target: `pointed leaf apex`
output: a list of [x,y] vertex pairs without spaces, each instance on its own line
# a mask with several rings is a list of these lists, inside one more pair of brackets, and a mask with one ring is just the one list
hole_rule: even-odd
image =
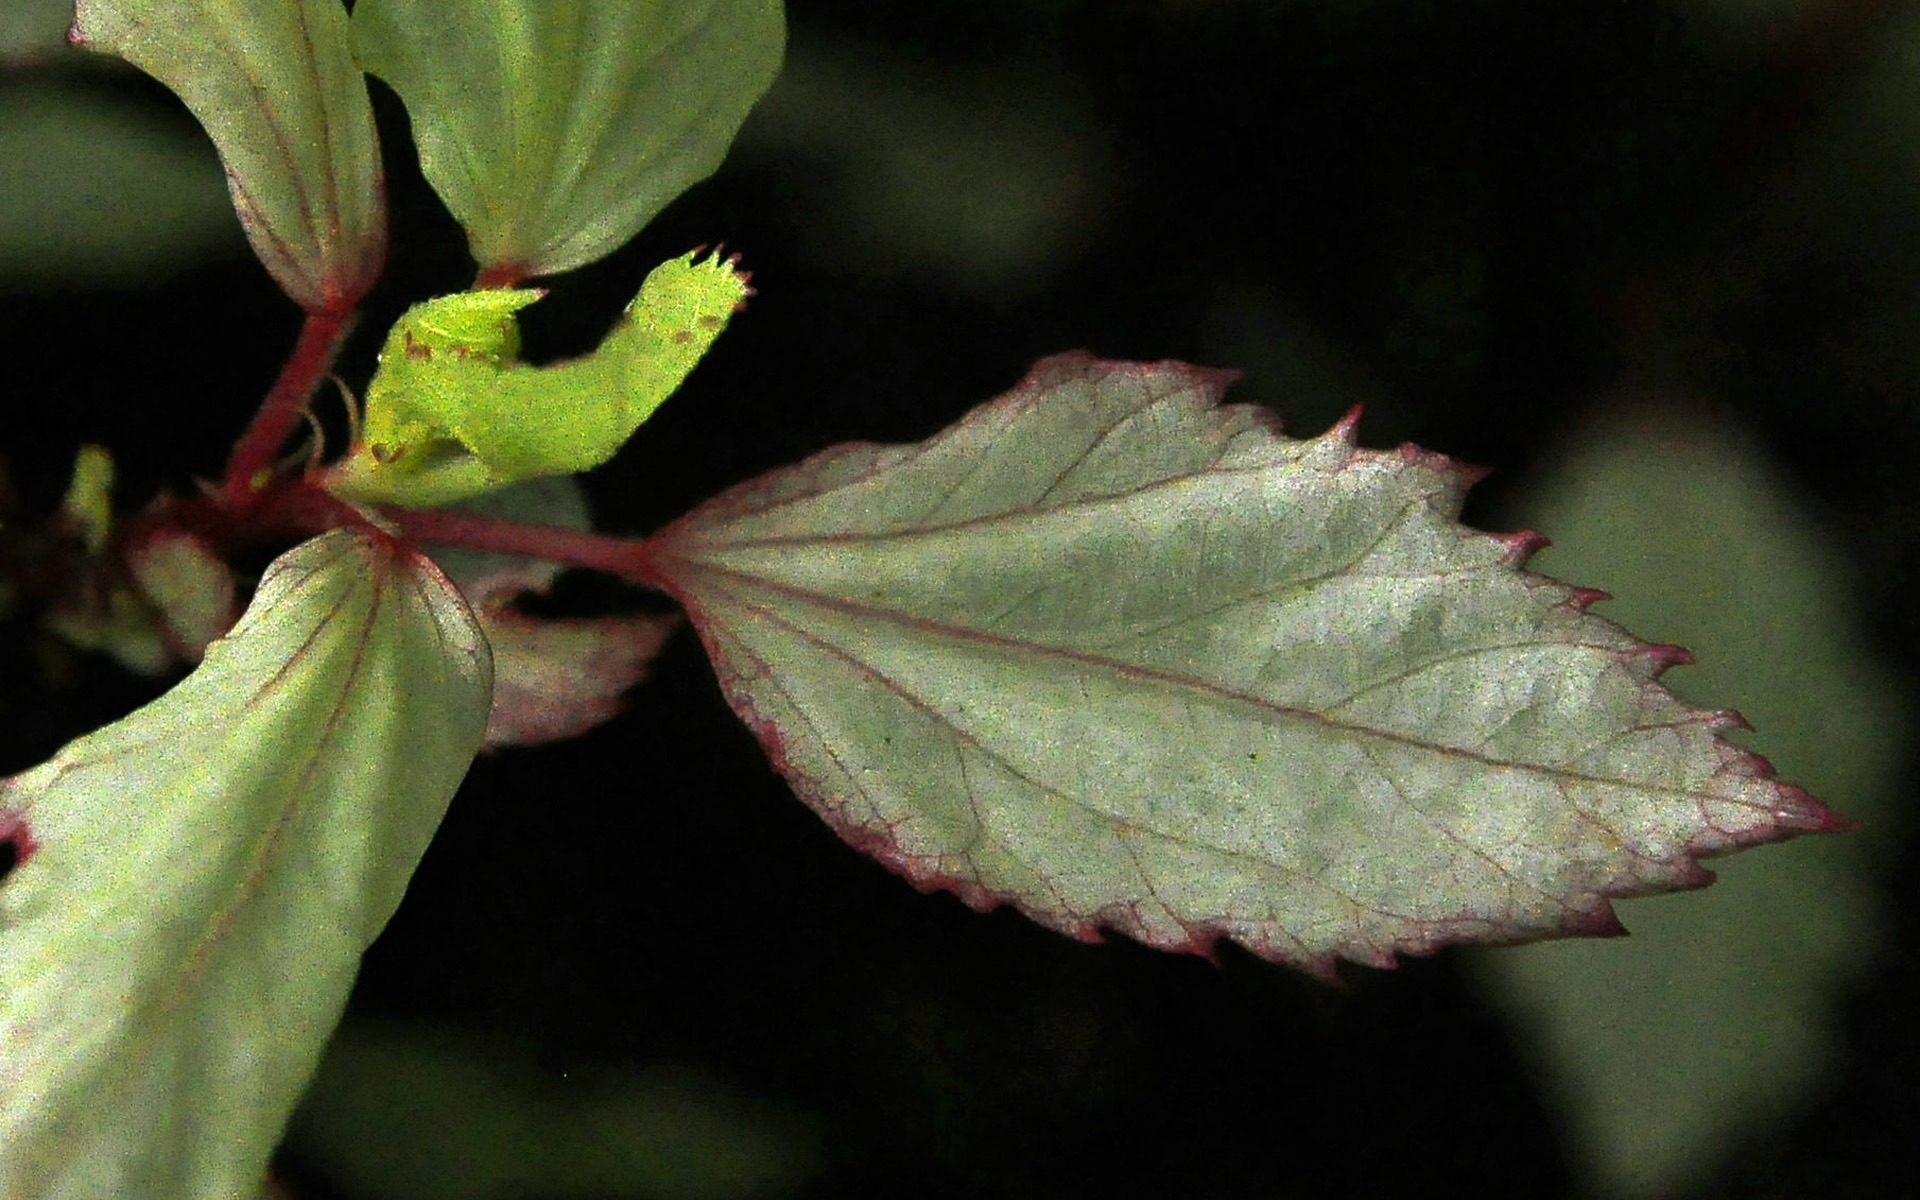
[[1637,648],[1635,652],[1648,662],[1650,677],[1657,678],[1673,667],[1691,665],[1695,662],[1694,656],[1683,646],[1669,644],[1650,644]]
[[1604,590],[1584,587],[1569,586],[1563,604],[1576,612],[1584,613],[1595,604],[1613,599],[1612,595]]
[[1611,901],[1602,899],[1587,913],[1574,916],[1567,923],[1567,932],[1571,936],[1605,939],[1631,937],[1630,930],[1621,922]]
[[[1834,812],[1797,785],[1779,784],[1780,800],[1773,817],[1781,830],[1773,840],[1780,840],[1799,832],[1829,833],[1854,831],[1862,827],[1862,823]],[[1767,779],[1772,777],[1771,765],[1767,764]]]
[[1652,678],[1671,655],[1585,610],[1604,595],[1523,572],[1515,561],[1536,535],[1486,536],[1457,523],[1455,502],[1475,473],[1427,451],[1355,449],[1350,421],[1306,441],[1281,437],[1264,411],[1220,401],[1231,375],[1174,364],[1105,363],[1080,352],[1039,362],[1020,386],[919,445],[846,445],[732,490],[659,534],[652,566],[686,606],[732,701],[801,797],[849,841],[924,889],[949,889],[977,909],[1008,901],[1050,928],[1084,939],[1106,928],[1168,950],[1200,954],[1221,936],[1321,976],[1339,959],[1376,966],[1458,941],[1508,942],[1618,929],[1608,899],[1701,885],[1712,876],[1696,859],[1833,825],[1832,818]]
[[1508,555],[1507,564],[1517,569],[1525,566],[1535,554],[1551,545],[1551,539],[1542,533],[1528,529],[1524,529],[1497,536],[1506,544]]

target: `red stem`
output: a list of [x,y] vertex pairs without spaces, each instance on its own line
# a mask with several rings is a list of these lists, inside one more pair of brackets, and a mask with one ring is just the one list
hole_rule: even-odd
[[475,290],[503,289],[515,288],[527,278],[527,268],[521,264],[509,262],[490,265],[478,271],[474,284]]
[[297,342],[281,372],[230,455],[222,490],[224,502],[240,510],[249,506],[265,481],[262,472],[270,472],[289,434],[300,423],[307,401],[330,368],[355,318],[352,310],[332,311],[308,312]]
[[624,538],[562,527],[532,524],[443,509],[381,509],[381,514],[406,538],[420,542],[519,555],[602,571],[644,586],[661,587],[656,571],[650,566],[650,539]]
[[[281,535],[311,533],[364,518],[308,478],[276,480],[271,472],[286,440],[301,419],[308,400],[329,369],[355,319],[350,310],[310,312],[286,364],[230,456],[223,484],[214,496],[177,501],[133,522],[127,529],[144,535],[147,526],[167,524],[192,529],[222,545],[242,544]],[[536,525],[444,509],[382,508],[380,516],[407,540],[518,555],[602,571],[644,586],[662,587],[649,539],[616,537],[556,526]],[[482,272],[481,286],[509,286],[525,272],[508,264]]]

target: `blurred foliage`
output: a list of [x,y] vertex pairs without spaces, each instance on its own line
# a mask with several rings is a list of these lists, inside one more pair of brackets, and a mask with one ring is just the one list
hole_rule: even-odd
[[823,196],[816,249],[871,269],[888,263],[927,279],[932,285],[991,295],[1030,288],[1068,266],[1099,236],[1099,206],[1115,185],[1102,129],[1070,82],[1032,67],[936,69],[874,61],[847,47],[816,47],[792,57],[748,132],[742,153],[798,153],[816,166],[797,182]]
[[646,1196],[666,1200],[732,1200],[793,1194],[818,1167],[805,1125],[791,1114],[745,1100],[701,1071],[655,1067],[633,1073],[585,1077],[542,1070],[528,1049],[441,1028],[349,1025],[337,1037],[289,1134],[290,1149],[355,1196],[371,1200],[513,1200],[518,1197]]
[[72,0],[10,0],[0,11],[0,67],[30,64],[60,52],[64,47],[64,37],[73,13]]
[[0,76],[0,161],[10,164],[0,185],[0,290],[47,290],[131,283],[241,249],[239,231],[215,155],[198,128],[79,85],[36,74],[20,77]]
[[1793,488],[1744,433],[1677,394],[1615,397],[1569,444],[1530,471],[1532,485],[1508,506],[1515,516],[1555,531],[1557,545],[1537,558],[1537,568],[1576,583],[1602,579],[1618,598],[1598,610],[1649,638],[1687,645],[1699,660],[1665,679],[1683,695],[1743,711],[1777,769],[1865,827],[1860,833],[1799,842],[1719,864],[1720,881],[1700,894],[1619,904],[1632,937],[1624,942],[1565,942],[1470,955],[1490,995],[1514,1012],[1570,1122],[1590,1194],[1619,1197],[1671,1196],[1711,1179],[1718,1168],[1828,1085],[1839,1050],[1833,1018],[1886,946],[1887,920],[1876,894],[1893,842],[1912,817],[1896,788],[1912,713],[1901,682],[1878,659],[1856,612],[1854,575]]

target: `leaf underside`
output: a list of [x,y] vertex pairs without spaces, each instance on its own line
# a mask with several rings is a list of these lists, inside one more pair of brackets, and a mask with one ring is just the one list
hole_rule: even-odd
[[309,311],[347,311],[368,288],[383,266],[386,247],[384,196],[377,141],[364,78],[352,61],[347,16],[338,0],[77,0],[71,37],[78,43],[125,59],[174,91],[206,129],[220,154],[236,210],[256,253],[285,292]]
[[1109,927],[1159,947],[1205,954],[1222,937],[1322,975],[1340,958],[1378,966],[1449,943],[1617,932],[1608,898],[1702,885],[1711,878],[1696,858],[1834,825],[1825,809],[1717,735],[1738,717],[1686,708],[1656,681],[1684,652],[1644,643],[1585,609],[1599,596],[1521,570],[1539,537],[1473,532],[1455,519],[1473,473],[1425,451],[1356,449],[1350,419],[1314,440],[1282,438],[1262,410],[1218,403],[1229,376],[1176,364],[1114,364],[1075,354],[1044,361],[1019,387],[919,446],[844,445],[732,490],[661,533],[653,567],[687,607],[733,703],[798,793],[846,839],[924,888],[948,889],[980,909],[1009,902],[1047,926],[1090,940]]
[[519,276],[554,274],[597,260],[622,245],[682,191],[714,171],[750,109],[772,82],[784,53],[784,22],[780,0],[625,0],[617,4],[583,4],[573,0],[361,0],[351,21],[356,53],[363,67],[392,86],[408,108],[424,174],[468,234],[472,252],[484,270]]
[[243,618],[180,685],[125,719],[67,745],[52,761],[0,784],[0,826],[28,850],[0,887],[0,1197],[224,1199],[259,1194],[269,1156],[337,1021],[364,950],[386,923],[482,739],[491,687],[490,654],[466,605],[438,570],[418,554],[366,533],[337,530],[294,549],[271,565]]

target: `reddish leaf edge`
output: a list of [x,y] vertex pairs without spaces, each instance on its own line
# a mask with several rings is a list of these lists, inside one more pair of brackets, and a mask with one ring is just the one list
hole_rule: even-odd
[[[700,640],[729,704],[761,745],[772,767],[843,842],[927,894],[946,892],[979,913],[1011,906],[1036,923],[1080,942],[1098,944],[1118,932],[1159,950],[1220,962],[1219,943],[1234,940],[1226,926],[1211,921],[1181,922],[1181,940],[1141,937],[1126,905],[1107,906],[1083,920],[1060,920],[973,881],[936,870],[901,849],[885,831],[858,827],[843,820],[825,789],[791,763],[776,723],[759,712],[738,673],[727,668],[716,644],[715,623],[675,571],[673,544],[682,527],[698,517],[742,511],[771,475],[809,475],[843,454],[875,445],[858,441],[838,445],[725,490],[654,537],[648,558],[650,582],[675,596]],[[1453,944],[1514,945],[1570,938],[1607,938],[1631,936],[1612,905],[1615,900],[1696,890],[1714,883],[1717,875],[1701,861],[1811,833],[1850,832],[1861,823],[1835,813],[1799,786],[1778,781],[1772,762],[1718,736],[1718,732],[1753,728],[1736,710],[1701,710],[1692,713],[1695,722],[1715,732],[1714,745],[1721,758],[1716,774],[1735,773],[1774,787],[1773,823],[1745,831],[1706,830],[1671,858],[1652,864],[1664,877],[1654,883],[1605,887],[1571,905],[1557,929],[1503,932],[1492,921],[1467,914],[1425,922],[1428,933],[1417,941],[1331,954],[1291,956],[1274,947],[1243,946],[1257,957],[1293,967],[1328,984],[1339,985],[1341,961],[1384,970],[1395,969],[1401,956],[1427,957]],[[1225,391],[1242,377],[1238,370],[1195,366],[1175,359],[1146,362],[1104,359],[1079,349],[1040,359],[1016,385],[974,411],[1032,401],[1024,394],[1072,375],[1177,372],[1203,391],[1216,409],[1253,408],[1262,424],[1277,436],[1284,426],[1278,415],[1263,406],[1224,402]],[[1533,556],[1552,543],[1545,534],[1524,529],[1493,536],[1507,543],[1507,567],[1538,585],[1565,593],[1557,605],[1623,630],[1637,644],[1620,657],[1643,688],[1658,688],[1666,670],[1696,661],[1683,646],[1645,642],[1589,608],[1613,597],[1605,591],[1571,585],[1525,568]],[[1438,473],[1452,484],[1430,500],[1444,515],[1458,523],[1467,493],[1492,470],[1404,442],[1389,450],[1356,449],[1356,456],[1394,455]],[[1363,406],[1355,405],[1327,432],[1354,447]]]
[[38,842],[32,835],[24,811],[0,807],[0,884],[4,883],[14,870],[26,863],[38,849]]

